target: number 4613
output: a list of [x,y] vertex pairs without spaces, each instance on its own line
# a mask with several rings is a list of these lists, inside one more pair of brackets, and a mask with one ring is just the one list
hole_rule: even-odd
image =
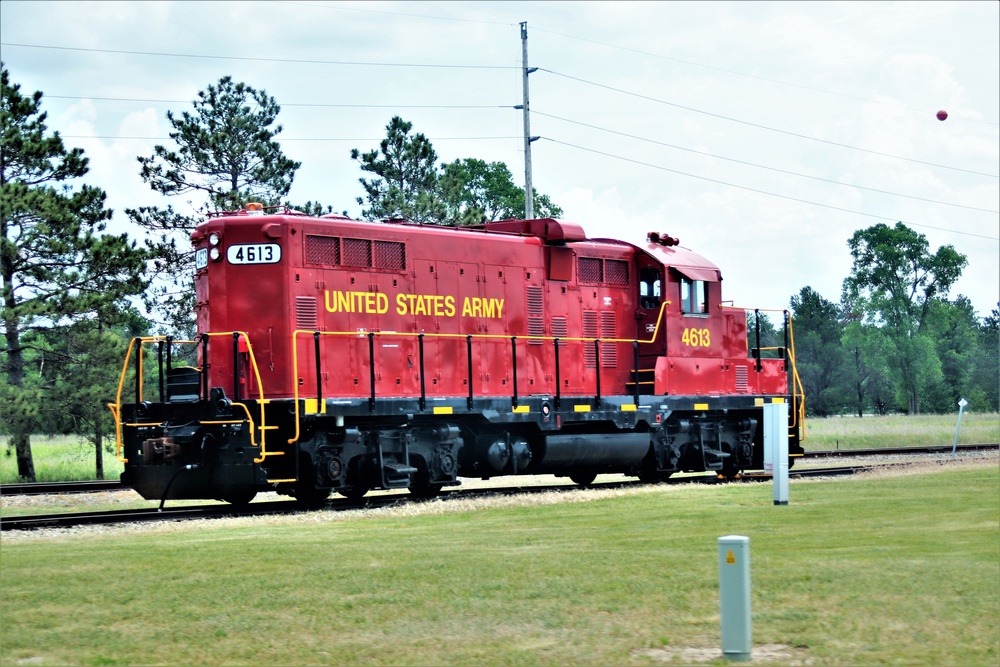
[[694,347],[709,347],[711,343],[710,338],[710,331],[706,328],[685,328],[683,331],[681,342],[686,345]]

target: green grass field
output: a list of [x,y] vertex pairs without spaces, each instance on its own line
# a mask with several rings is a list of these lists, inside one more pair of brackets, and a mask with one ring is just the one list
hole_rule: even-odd
[[788,507],[773,507],[771,485],[667,486],[488,499],[468,505],[438,501],[381,510],[341,513],[322,511],[287,517],[206,521],[138,527],[3,534],[0,543],[0,665],[634,665],[691,664],[696,654],[720,665],[716,538],[732,533],[750,536],[755,664],[995,666],[1000,662],[1000,472],[994,455],[986,463],[931,464],[900,474],[792,483]]

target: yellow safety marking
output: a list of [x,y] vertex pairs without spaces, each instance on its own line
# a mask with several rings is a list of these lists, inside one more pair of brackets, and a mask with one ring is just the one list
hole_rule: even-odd
[[726,562],[728,564],[735,564],[736,561],[733,550],[729,550],[727,551]]
[[526,406],[521,406],[513,407],[512,410],[513,413],[530,413],[530,411],[529,406],[525,405]]
[[755,398],[755,407],[762,407],[764,404],[764,399],[762,398]]
[[281,427],[277,426],[262,426],[261,425],[260,430],[277,430]]
[[308,414],[326,414],[326,401],[319,402],[320,399],[312,398],[310,399],[305,399],[305,407],[304,412]]
[[433,407],[433,414],[453,414],[453,407],[449,406],[442,406],[438,407]]
[[779,397],[777,398],[772,398],[772,403],[775,404],[779,404],[784,403],[786,402],[784,398],[783,397]]
[[633,412],[637,410],[637,405],[633,404],[624,404],[620,407],[622,411]]
[[804,454],[789,454],[790,459],[791,458],[798,457],[804,457]]
[[708,410],[709,408],[709,404],[707,403],[697,403],[695,404],[694,405],[694,410]]
[[278,479],[274,480],[268,479],[267,483],[271,484],[286,483],[293,483],[299,481],[295,478],[288,479]]
[[592,409],[590,405],[581,405],[577,404],[579,405],[574,405],[574,412],[588,412]]

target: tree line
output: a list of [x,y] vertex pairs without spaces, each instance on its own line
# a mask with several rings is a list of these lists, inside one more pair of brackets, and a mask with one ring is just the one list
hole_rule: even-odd
[[[0,62],[0,276],[2,280],[0,371],[0,432],[10,436],[3,455],[16,455],[19,477],[35,480],[30,441],[32,433],[74,433],[93,443],[97,478],[103,478],[103,452],[111,450],[112,423],[105,404],[115,395],[122,361],[131,338],[156,333],[191,339],[194,333],[194,258],[189,235],[208,211],[238,210],[250,201],[293,208],[316,216],[333,212],[332,205],[316,201],[294,203],[287,199],[299,164],[285,156],[278,141],[280,105],[265,92],[225,76],[199,93],[190,110],[166,112],[172,146],[156,145],[151,156],[137,156],[139,177],[166,203],[123,211],[144,240],[106,231],[111,216],[103,189],[80,182],[90,168],[81,148],[67,148],[58,133],[48,131],[41,92],[25,95]],[[947,293],[966,263],[949,245],[930,255],[925,238],[900,224],[893,229],[881,225],[855,233],[850,242],[855,261],[840,304],[830,303],[806,286],[791,302],[800,370],[813,413],[945,410],[960,392],[971,401],[973,409],[997,410],[997,312],[979,322],[967,299],[946,300]],[[426,224],[465,225],[525,216],[525,194],[505,164],[471,157],[440,165],[430,140],[396,115],[386,124],[386,138],[371,150],[352,149],[349,156],[358,163],[364,196],[356,198],[365,220],[405,219]],[[537,217],[559,217],[563,211],[546,195],[533,192]],[[169,201],[178,196],[195,197],[199,203],[178,211]],[[765,337],[780,337],[763,315],[760,323]]]

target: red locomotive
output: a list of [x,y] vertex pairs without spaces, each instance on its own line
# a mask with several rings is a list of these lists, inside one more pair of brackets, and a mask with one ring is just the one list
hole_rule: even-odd
[[[552,219],[510,220],[460,228],[355,221],[342,216],[309,217],[287,209],[268,212],[252,204],[247,210],[210,216],[191,236],[196,248],[197,340],[135,339],[122,376],[135,367],[135,402],[113,404],[125,481],[146,498],[218,498],[241,504],[266,489],[314,502],[334,491],[354,498],[372,489],[409,488],[414,494],[433,494],[465,477],[552,473],[588,485],[598,473],[622,473],[656,481],[679,471],[713,470],[728,477],[763,465],[762,416],[764,402],[790,401],[790,452],[797,453],[801,396],[791,390],[789,344],[765,354],[748,330],[745,310],[722,306],[720,270],[670,236],[651,233],[643,245],[587,237],[577,224]],[[175,366],[170,351],[183,342],[198,346],[198,366]],[[146,372],[156,350],[156,372]],[[145,399],[159,384],[158,400]]]

